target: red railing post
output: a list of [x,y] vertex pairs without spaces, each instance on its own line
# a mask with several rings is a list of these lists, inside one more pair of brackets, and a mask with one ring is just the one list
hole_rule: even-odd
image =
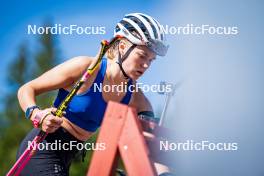
[[104,176],[115,175],[114,170],[115,172],[115,163],[118,152],[119,151],[123,160],[125,167],[129,176],[134,176],[142,175],[153,176],[157,175],[155,171],[152,163],[149,159],[149,151],[143,136],[142,129],[139,124],[136,113],[135,109],[115,102],[109,102],[100,131],[97,141],[97,143],[105,143],[105,150],[98,150],[94,151],[88,172],[87,171],[87,176]]

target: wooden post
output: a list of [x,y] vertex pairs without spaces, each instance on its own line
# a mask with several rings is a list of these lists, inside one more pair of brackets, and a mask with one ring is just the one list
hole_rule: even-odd
[[129,176],[152,176],[156,175],[153,168],[154,168],[152,164],[149,159],[149,151],[143,136],[143,132],[139,124],[136,113],[133,109],[129,108],[127,116],[119,142],[119,148],[124,164]]
[[94,151],[89,169],[86,176],[102,176],[115,175],[115,173],[110,171],[115,171],[114,164],[118,153],[117,151],[118,149],[124,162],[125,167],[129,175],[130,176],[144,175],[153,176],[157,175],[154,169],[153,165],[149,159],[149,151],[146,145],[142,132],[141,128],[138,121],[135,109],[115,102],[109,102],[106,111],[100,131],[97,141],[97,143],[105,143],[105,150],[98,150]]
[[89,176],[106,176],[111,175],[112,167],[116,159],[117,149],[118,142],[122,131],[128,107],[127,106],[111,102],[109,102],[106,111],[97,141],[95,142],[100,143],[104,143],[105,145],[105,150],[98,150],[94,151],[90,165],[89,172],[86,174]]

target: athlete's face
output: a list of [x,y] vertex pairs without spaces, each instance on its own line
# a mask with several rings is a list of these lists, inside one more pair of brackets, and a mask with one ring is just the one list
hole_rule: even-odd
[[[141,76],[143,75],[145,71],[149,68],[152,62],[156,57],[156,54],[149,49],[145,46],[136,46],[131,52],[123,63],[122,65],[124,69],[127,74],[131,79],[136,80]],[[126,51],[130,46],[125,49]]]

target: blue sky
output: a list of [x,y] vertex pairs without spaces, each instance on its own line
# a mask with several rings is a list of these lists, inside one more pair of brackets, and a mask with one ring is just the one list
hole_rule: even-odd
[[[155,13],[160,10],[164,11],[166,8],[166,4],[163,4],[161,0],[154,3],[151,1],[145,1],[143,4],[142,1],[112,1],[114,2],[106,1],[76,1],[72,2],[68,1],[46,1],[40,4],[33,1],[26,1],[22,3],[18,1],[11,3],[7,3],[2,6],[1,15],[1,20],[3,28],[0,28],[0,51],[3,65],[5,69],[7,69],[7,65],[16,55],[16,50],[23,41],[28,42],[31,51],[35,50],[35,43],[39,35],[27,35],[27,25],[42,25],[46,19],[51,19],[53,23],[61,24],[65,26],[73,24],[80,26],[106,26],[106,34],[102,35],[58,35],[59,46],[62,55],[61,60],[66,60],[73,57],[81,55],[88,55],[92,56],[96,54],[98,49],[99,43],[102,39],[108,39],[112,37],[115,24],[122,18],[124,14],[134,12]],[[5,80],[5,72],[0,77],[1,82]],[[6,90],[3,86],[0,90],[6,92]],[[163,17],[160,13],[157,17]],[[16,6],[13,5],[15,2]]]
[[[213,175],[217,176],[228,175],[263,175],[264,171],[263,166],[264,154],[262,150],[264,146],[263,133],[264,96],[263,92],[264,88],[263,71],[264,66],[263,33],[264,24],[263,19],[264,5],[262,1],[208,1],[163,1],[159,0],[153,1],[120,1],[44,1],[38,4],[34,1],[10,2],[1,5],[0,16],[1,21],[0,34],[0,49],[1,63],[4,73],[0,76],[0,81],[4,84],[5,73],[7,64],[15,57],[15,52],[22,41],[29,41],[30,50],[34,51],[34,42],[38,36],[26,34],[27,24],[42,24],[46,17],[52,18],[54,23],[83,25],[89,24],[106,26],[106,34],[89,36],[84,35],[76,36],[58,35],[59,45],[62,52],[61,57],[62,61],[78,55],[94,55],[97,51],[99,42],[103,39],[109,39],[112,35],[115,24],[124,14],[132,12],[141,12],[150,14],[164,24],[172,26],[183,26],[187,24],[201,25],[206,24],[213,26],[237,26],[239,30],[238,35],[168,35],[168,42],[170,46],[168,54],[165,58],[158,58],[140,81],[147,84],[155,84],[163,80],[175,83],[182,82],[182,86],[175,93],[168,110],[168,118],[165,125],[176,130],[175,137],[181,141],[191,139],[196,141],[207,140],[215,142],[238,142],[239,150],[234,152],[200,151],[176,152],[174,161],[177,175]],[[148,93],[147,95],[156,110],[162,108],[164,97],[155,93]],[[2,85],[0,91],[5,90]]]

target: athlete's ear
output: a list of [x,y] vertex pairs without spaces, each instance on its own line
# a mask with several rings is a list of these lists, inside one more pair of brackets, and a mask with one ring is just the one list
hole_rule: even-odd
[[121,55],[124,55],[126,46],[126,43],[125,42],[121,40],[119,43],[119,47],[118,48],[120,52]]

